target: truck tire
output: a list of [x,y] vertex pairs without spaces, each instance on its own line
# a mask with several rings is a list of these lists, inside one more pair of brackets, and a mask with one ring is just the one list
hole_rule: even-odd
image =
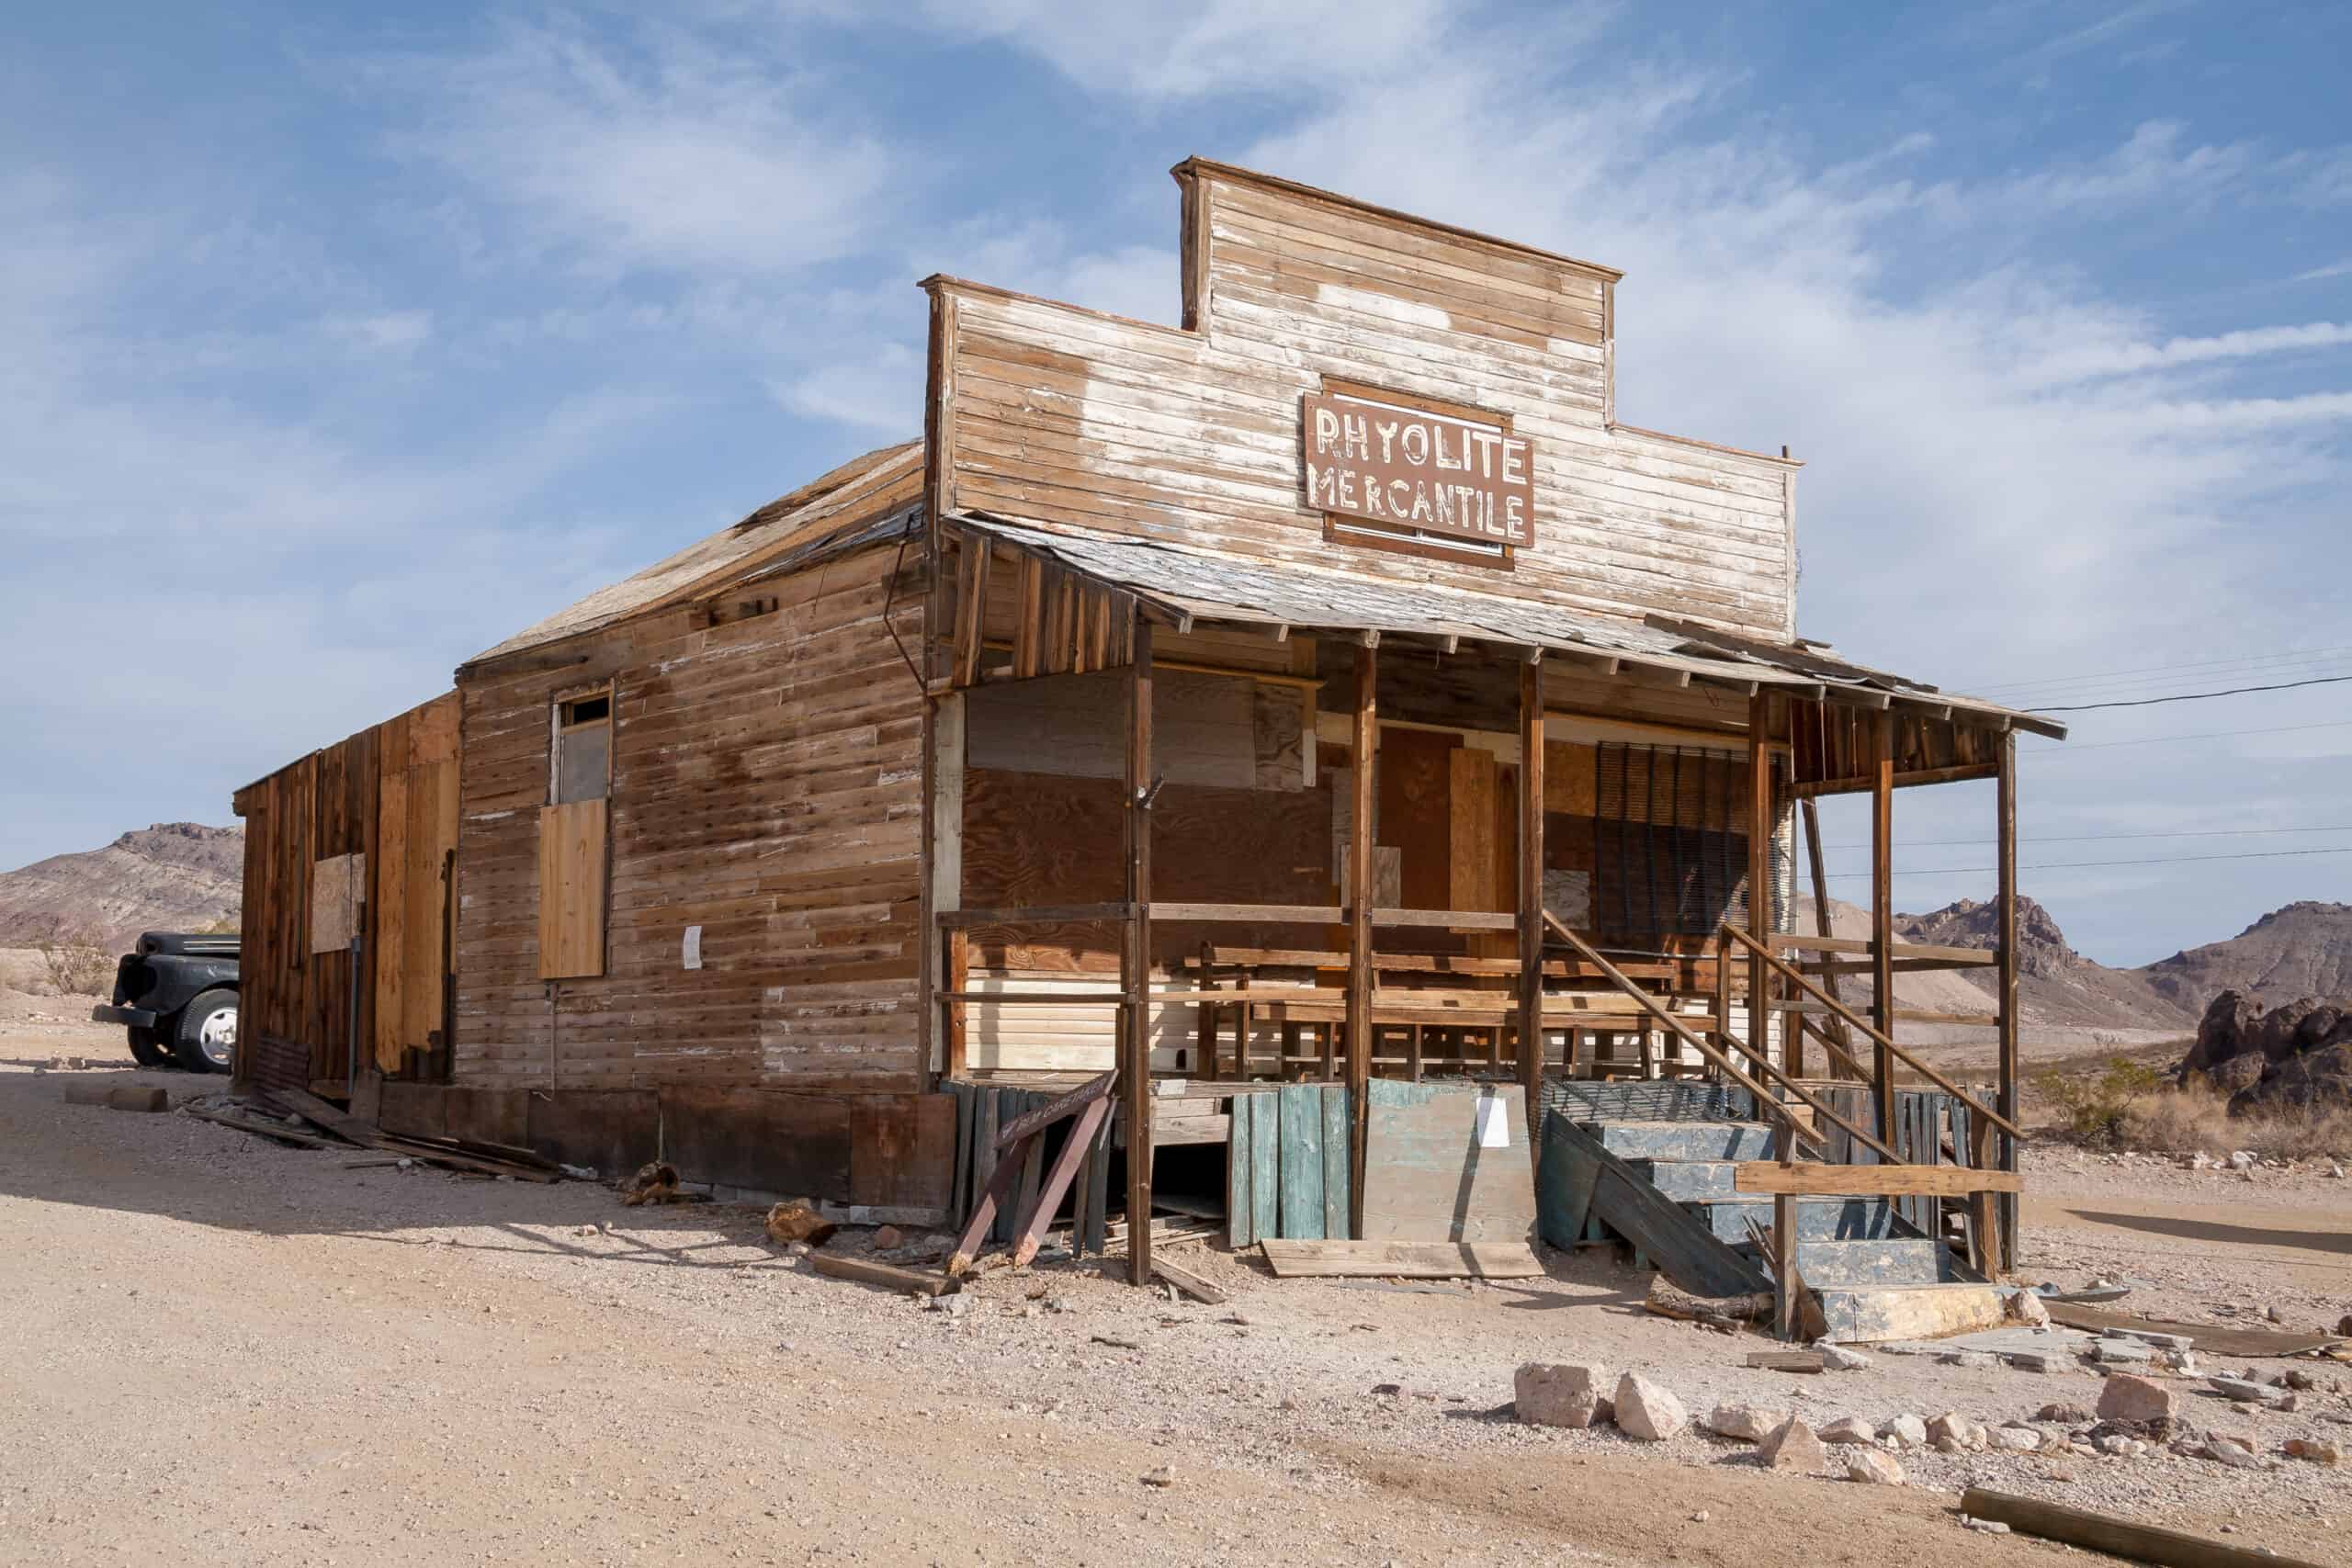
[[127,1030],[130,1053],[139,1067],[160,1068],[171,1066],[175,1058],[164,1047],[157,1028],[150,1026],[130,1026]]
[[238,992],[218,987],[199,993],[180,1013],[173,1036],[173,1052],[184,1068],[194,1073],[226,1072],[232,1070],[238,1019]]

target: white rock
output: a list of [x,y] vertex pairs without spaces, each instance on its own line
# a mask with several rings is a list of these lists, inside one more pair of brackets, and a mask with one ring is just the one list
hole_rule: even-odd
[[2234,1439],[2223,1437],[2210,1438],[2204,1447],[2204,1457],[2234,1468],[2256,1470],[2267,1468],[2266,1461],[2249,1448]]
[[1688,1414],[1679,1399],[1668,1389],[1638,1374],[1628,1372],[1620,1379],[1614,1401],[1616,1425],[1629,1436],[1646,1441],[1663,1441],[1678,1434],[1688,1423]]
[[2007,1304],[2007,1314],[2018,1321],[2035,1326],[2046,1325],[2050,1320],[2046,1308],[2039,1297],[2031,1292],[2019,1290],[2008,1297]]
[[2029,1427],[2005,1426],[1992,1429],[1990,1436],[1991,1446],[1999,1450],[2014,1452],[2030,1452],[2038,1450],[2042,1445],[2041,1433]]
[[1914,1414],[1899,1414],[1880,1427],[1880,1436],[1894,1440],[1899,1447],[1909,1448],[1924,1447],[1928,1441],[1928,1427],[1925,1419]]
[[1606,1398],[1602,1392],[1609,1374],[1599,1365],[1527,1363],[1517,1370],[1514,1381],[1516,1419],[1523,1423],[1581,1429],[1592,1425]]
[[1871,1359],[1868,1355],[1824,1341],[1816,1346],[1823,1357],[1826,1370],[1833,1371],[1856,1371],[1867,1370],[1872,1366]]
[[1708,1417],[1707,1428],[1719,1436],[1748,1442],[1761,1442],[1791,1418],[1788,1411],[1742,1404],[1717,1406]]
[[1964,1528],[1984,1533],[2003,1534],[2011,1533],[2011,1527],[2005,1522],[1984,1519],[1963,1515],[1961,1518]]
[[1819,1430],[1818,1435],[1825,1443],[1854,1445],[1869,1445],[1875,1441],[1877,1434],[1870,1423],[1859,1417],[1849,1416],[1838,1418]]
[[1821,1440],[1801,1419],[1792,1418],[1777,1426],[1764,1439],[1758,1450],[1758,1459],[1766,1469],[1805,1472],[1817,1472],[1826,1464],[1828,1456]]
[[1873,1450],[1866,1450],[1853,1456],[1848,1462],[1848,1473],[1850,1481],[1872,1484],[1905,1485],[1905,1476],[1902,1466],[1893,1457]]

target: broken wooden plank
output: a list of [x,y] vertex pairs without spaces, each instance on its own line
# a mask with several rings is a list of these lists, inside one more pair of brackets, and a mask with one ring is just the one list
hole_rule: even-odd
[[818,1251],[809,1254],[811,1267],[817,1273],[933,1297],[961,1292],[960,1282],[941,1273],[921,1271],[894,1265]]
[[1823,1352],[1816,1350],[1768,1350],[1749,1352],[1746,1359],[1746,1365],[1752,1369],[1806,1374],[1825,1373],[1826,1370],[1826,1358]]
[[147,1112],[161,1112],[169,1110],[168,1093],[160,1087],[124,1084],[108,1085],[101,1084],[67,1084],[63,1096],[64,1103],[100,1106],[117,1110]]
[[2111,1329],[2186,1337],[2193,1348],[2222,1356],[2268,1359],[2304,1354],[2346,1342],[2342,1337],[2319,1332],[2297,1333],[2139,1317],[2044,1298],[2042,1303],[2052,1323],[2098,1334]]
[[1287,1278],[1338,1278],[1353,1277],[1520,1279],[1542,1277],[1545,1271],[1525,1242],[1445,1242],[1303,1240],[1265,1238],[1259,1245],[1276,1276]]
[[266,1096],[282,1108],[305,1121],[357,1146],[372,1146],[379,1134],[379,1128],[352,1116],[306,1090],[294,1089],[272,1088]]
[[310,1148],[341,1148],[346,1146],[342,1140],[322,1137],[277,1123],[263,1122],[194,1106],[182,1106],[182,1111],[189,1116],[280,1142],[290,1145]]
[[[1555,1111],[1544,1117],[1545,1169],[1564,1169],[1568,1163],[1580,1158],[1597,1167],[1589,1209],[1611,1230],[1628,1240],[1677,1286],[1701,1296],[1733,1296],[1771,1292],[1770,1277],[1608,1150],[1594,1137]],[[1563,1175],[1546,1178],[1547,1193],[1572,1185]]]
[[1228,1293],[1210,1281],[1159,1257],[1154,1256],[1151,1261],[1151,1270],[1153,1277],[1176,1287],[1179,1291],[1206,1304],[1225,1304],[1229,1299]]
[[2020,1173],[1963,1167],[1890,1164],[1862,1166],[1748,1160],[1735,1167],[1735,1191],[1746,1193],[1842,1196],[1965,1197],[1976,1191],[2020,1192],[2023,1184]]
[[2274,1554],[2263,1549],[2230,1545],[2181,1532],[2036,1499],[1971,1487],[1964,1494],[1960,1507],[1968,1517],[2005,1524],[2017,1531],[2165,1568],[2320,1568],[2315,1562]]

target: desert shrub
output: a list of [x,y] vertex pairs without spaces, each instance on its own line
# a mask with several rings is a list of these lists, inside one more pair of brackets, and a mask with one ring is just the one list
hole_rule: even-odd
[[2163,1076],[2147,1065],[2117,1055],[2098,1074],[2047,1072],[2035,1078],[2035,1088],[2055,1111],[2058,1130],[2064,1135],[2087,1143],[2122,1143],[2134,1102],[2160,1089]]
[[60,928],[32,943],[41,964],[43,975],[52,989],[60,995],[94,995],[110,989],[118,959],[102,942],[98,934],[85,928]]
[[232,911],[202,928],[200,934],[216,935],[237,935],[241,933],[242,918],[240,912]]

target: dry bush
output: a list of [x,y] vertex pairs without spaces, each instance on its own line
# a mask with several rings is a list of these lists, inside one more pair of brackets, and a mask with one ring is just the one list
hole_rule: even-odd
[[2227,1097],[2199,1082],[2180,1088],[2145,1082],[2155,1075],[2119,1061],[2098,1077],[2084,1076],[2054,1084],[2050,1074],[2036,1084],[2060,1109],[2063,1132],[2085,1143],[2148,1152],[2222,1156],[2238,1150],[2282,1159],[2352,1158],[2352,1109],[2324,1106],[2278,1109],[2244,1116],[2229,1115]]
[[60,995],[102,995],[110,992],[118,960],[96,933],[85,928],[61,926],[32,943],[40,960],[43,974],[53,991]]

